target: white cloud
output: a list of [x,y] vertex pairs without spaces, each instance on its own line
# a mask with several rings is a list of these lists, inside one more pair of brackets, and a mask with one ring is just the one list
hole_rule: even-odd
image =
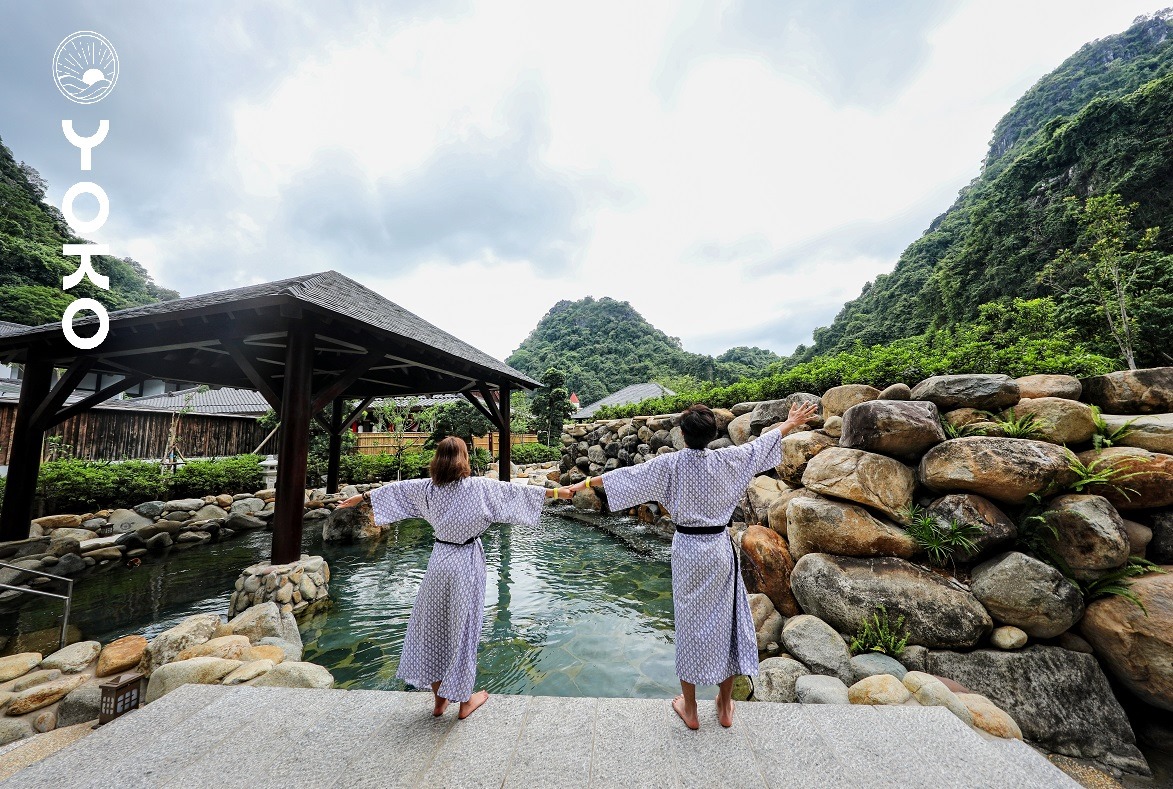
[[[927,195],[950,195],[976,175],[994,124],[1026,88],[1089,39],[1120,32],[1147,3],[971,1],[926,25],[924,51],[889,99],[863,103],[832,95],[811,77],[829,70],[823,41],[788,70],[752,48],[705,50],[700,43],[665,67],[665,55],[700,26],[721,24],[732,4],[714,9],[666,2],[626,4],[476,3],[461,13],[430,19],[372,17],[360,32],[287,53],[283,77],[266,90],[231,98],[231,136],[206,163],[215,199],[181,217],[156,218],[153,233],[126,217],[113,225],[165,284],[193,292],[328,268],[345,272],[496,356],[508,355],[556,300],[591,295],[625,299],[690,350],[720,353],[738,331],[752,338],[791,315],[831,317],[864,283],[896,262],[890,250],[846,250],[791,260],[782,253],[863,223],[923,226],[952,199],[929,206]],[[353,233],[385,233],[395,217],[379,216],[412,198],[393,191],[421,176],[471,180],[475,167],[446,172],[443,157],[464,150],[496,175],[471,192],[441,182],[428,196],[430,234],[414,251],[398,248],[392,260],[365,251],[345,230],[294,243],[289,206],[337,208],[339,224],[363,213]],[[467,236],[468,200],[524,202],[472,218],[523,215],[525,226],[476,228],[473,246],[440,244],[435,238]],[[321,190],[322,161],[344,163],[347,201]],[[538,186],[528,190],[490,166],[512,156]],[[248,32],[226,22],[226,45],[248,48]],[[802,337],[778,335],[773,349],[785,353]],[[674,70],[672,91],[661,91],[666,69]],[[774,270],[762,264],[781,255],[790,262]],[[206,261],[210,269],[193,274],[195,261]]]

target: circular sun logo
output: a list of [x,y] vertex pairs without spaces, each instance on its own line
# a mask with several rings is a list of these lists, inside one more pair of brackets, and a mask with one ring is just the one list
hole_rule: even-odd
[[100,34],[89,31],[80,31],[72,34],[62,41],[55,52],[53,60],[54,81],[63,95],[70,100],[82,104],[93,104],[105,98],[113,89],[118,78],[119,68],[117,53],[108,40]]

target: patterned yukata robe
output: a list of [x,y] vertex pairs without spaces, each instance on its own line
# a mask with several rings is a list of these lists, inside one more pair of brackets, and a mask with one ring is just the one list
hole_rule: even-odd
[[418,688],[429,688],[433,682],[440,681],[439,696],[457,702],[468,701],[474,688],[478,642],[481,634],[486,582],[485,556],[479,536],[494,523],[537,525],[546,496],[545,488],[504,483],[481,477],[470,477],[438,487],[428,479],[401,481],[372,490],[371,501],[376,522],[381,524],[419,517],[432,524],[436,542],[410,616],[397,677]]
[[[672,544],[671,563],[676,636],[676,671],[680,679],[698,685],[717,684],[734,675],[754,675],[758,673],[757,645],[754,625],[728,533],[724,530],[713,535],[675,533]],[[781,433],[776,429],[747,444],[715,450],[684,449],[660,456],[639,465],[617,469],[604,474],[604,488],[609,507],[616,512],[651,500],[664,505],[678,527],[725,527],[753,477],[781,463]]]

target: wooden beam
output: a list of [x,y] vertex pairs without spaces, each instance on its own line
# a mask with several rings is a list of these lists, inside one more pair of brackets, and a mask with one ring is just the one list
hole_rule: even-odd
[[271,557],[273,564],[283,564],[296,561],[300,556],[301,548],[309,438],[309,425],[311,418],[313,358],[312,333],[308,326],[293,326],[289,334],[289,344],[286,360],[286,375],[280,403],[280,435]]
[[242,344],[237,340],[230,338],[222,338],[220,342],[222,348],[228,352],[247,379],[277,413],[282,413],[282,400],[273,390],[268,380],[258,372],[251,359],[245,354]]
[[54,414],[81,382],[88,371],[94,366],[95,360],[91,357],[78,357],[61,376],[48,395],[41,403],[31,417],[32,424],[44,428],[46,419],[50,414]]
[[50,393],[53,366],[50,362],[43,360],[30,360],[25,364],[9,455],[9,466],[6,489],[0,516],[0,541],[11,541],[29,538],[36,487],[40,466],[44,430],[36,425],[32,419],[33,414]]
[[95,406],[137,385],[147,379],[147,376],[137,373],[127,375],[122,379],[113,383],[77,402],[59,411],[47,418],[43,428],[47,429],[63,422],[71,417],[86,411]]
[[383,351],[370,351],[354,363],[339,378],[314,395],[312,408],[315,413],[322,410],[329,403],[341,395],[373,366],[386,357]]
[[351,412],[342,423],[339,430],[340,434],[351,428],[351,427],[375,398],[374,396],[363,399]]
[[491,421],[500,428],[502,424],[502,415],[497,403],[493,401],[492,392],[486,383],[481,380],[478,384],[479,391],[486,406],[492,415]]
[[460,393],[493,425],[498,426],[494,416],[491,412],[487,410],[483,404],[470,392],[465,392]]
[[499,474],[499,479],[504,482],[511,482],[511,445],[509,383],[502,383],[500,389],[501,399],[499,412],[501,419],[500,446],[498,458]]
[[332,493],[337,492],[339,485],[341,446],[341,426],[343,419],[343,410],[346,402],[341,398],[335,398],[331,404],[328,464],[327,472],[326,493]]

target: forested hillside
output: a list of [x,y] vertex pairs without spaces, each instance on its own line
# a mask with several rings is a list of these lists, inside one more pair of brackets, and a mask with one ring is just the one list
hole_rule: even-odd
[[1168,364],[1173,340],[1173,284],[1169,254],[1173,249],[1173,43],[1169,36],[1173,14],[1167,11],[1137,20],[1126,32],[1088,44],[1030,89],[998,125],[981,175],[961,193],[956,203],[903,252],[893,272],[867,285],[859,298],[846,304],[831,326],[815,330],[813,348],[800,348],[791,364],[821,355],[879,344],[974,320],[982,304],[1016,298],[1054,297],[1060,322],[1092,349],[1116,358],[1119,353],[1079,276],[1067,282],[1044,281],[1039,274],[1064,249],[1076,246],[1081,239],[1075,204],[1091,196],[1119,193],[1124,203],[1138,204],[1132,218],[1135,231],[1159,226],[1154,252],[1135,280],[1134,318],[1139,329],[1138,365]]
[[178,297],[176,292],[157,287],[143,267],[132,259],[103,256],[93,258],[94,269],[110,278],[110,291],[104,291],[94,286],[87,278],[68,292],[62,291],[62,278],[76,270],[79,258],[66,258],[61,253],[62,244],[85,242],[73,234],[58,209],[42,202],[47,185],[34,169],[23,163],[18,164],[10,150],[0,140],[0,320],[33,325],[59,321],[65,308],[78,297],[96,298],[111,310]]
[[716,358],[683,350],[679,339],[667,335],[650,324],[628,303],[606,298],[596,299],[588,297],[574,302],[563,300],[554,305],[520,346],[505,360],[508,364],[538,379],[549,366],[557,367],[567,372],[567,389],[578,393],[582,404],[588,404],[633,383],[659,381],[674,389],[685,388],[705,382],[730,383],[755,374],[780,358],[771,351],[746,347],[732,348]]

